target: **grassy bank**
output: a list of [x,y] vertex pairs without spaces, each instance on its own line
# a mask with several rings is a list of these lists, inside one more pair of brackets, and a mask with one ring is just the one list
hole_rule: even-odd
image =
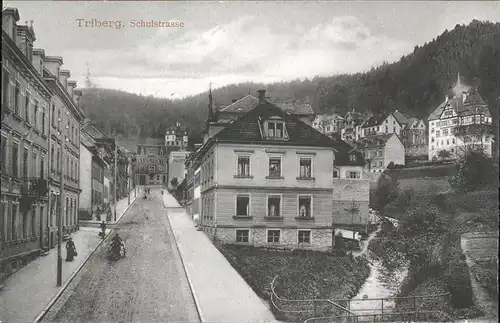
[[[469,272],[460,244],[460,237],[462,233],[477,231],[490,232],[497,230],[498,218],[497,214],[498,206],[497,191],[487,190],[473,192],[437,194],[435,189],[424,191],[408,190],[399,193],[398,198],[391,204],[393,208],[398,210],[399,225],[397,229],[388,223],[384,224],[383,229],[370,244],[369,249],[379,256],[386,266],[397,266],[401,261],[401,253],[409,264],[409,274],[404,282],[399,296],[415,296],[439,294],[450,292],[450,298],[439,298],[421,302],[419,305],[429,310],[443,310],[457,319],[473,318],[483,314],[474,303]],[[486,261],[473,266],[473,273],[477,275],[484,286],[490,286],[490,294],[496,294],[497,283],[496,276],[497,271],[496,262]],[[408,304],[397,304],[404,307]]]
[[[279,283],[276,287],[276,292],[280,297],[292,300],[307,299],[337,299],[354,297],[370,273],[368,263],[362,259],[353,259],[349,257],[338,257],[329,253],[310,251],[271,251],[264,248],[236,245],[217,246],[233,266],[261,298],[270,300],[270,284],[276,275],[280,275],[278,279]],[[280,313],[274,312],[278,318]]]

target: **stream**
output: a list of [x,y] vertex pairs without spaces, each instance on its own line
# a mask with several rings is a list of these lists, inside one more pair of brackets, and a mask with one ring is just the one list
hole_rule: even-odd
[[[393,297],[397,294],[402,283],[408,272],[407,267],[402,267],[392,270],[385,268],[379,260],[370,260],[372,264],[370,266],[370,274],[356,296],[352,298],[350,305],[350,310],[360,314],[374,314],[382,312],[382,302],[379,298],[388,298]],[[395,306],[394,301],[390,300],[383,300],[383,306],[384,312],[388,312]],[[368,300],[363,300],[363,298],[368,298]],[[379,299],[377,300],[370,300],[372,299]]]
[[[383,308],[384,312],[388,312],[395,307],[394,301],[386,299],[393,297],[397,294],[402,283],[408,273],[408,266],[400,266],[399,268],[391,269],[386,268],[368,248],[369,241],[374,238],[381,229],[379,225],[379,229],[372,233],[369,238],[365,241],[362,250],[358,256],[364,255],[370,261],[370,274],[362,286],[357,295],[351,299],[350,310],[360,314],[372,314],[381,313],[382,309],[382,302],[381,298],[386,298],[383,302]],[[362,299],[367,297],[367,301]]]

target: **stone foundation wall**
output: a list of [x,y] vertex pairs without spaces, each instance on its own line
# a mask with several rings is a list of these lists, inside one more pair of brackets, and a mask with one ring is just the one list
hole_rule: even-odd
[[[236,243],[236,230],[249,230],[249,242],[240,244],[247,244],[257,246],[271,246],[269,245],[287,247],[291,249],[302,249],[325,250],[331,249],[332,241],[332,229],[311,229],[311,244],[298,244],[298,230],[308,230],[306,229],[281,229],[280,242],[278,243],[267,243],[267,229],[278,229],[276,228],[216,228],[216,236],[219,241],[223,243],[230,244]],[[208,228],[203,230],[211,237],[213,236],[208,233]]]

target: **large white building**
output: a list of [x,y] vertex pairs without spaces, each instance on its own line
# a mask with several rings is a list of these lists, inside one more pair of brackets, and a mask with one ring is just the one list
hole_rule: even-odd
[[175,149],[181,149],[181,150],[186,148],[188,143],[188,132],[187,128],[183,126],[177,121],[173,126],[169,127],[166,131],[165,138],[165,146],[169,148],[168,150]]
[[317,130],[322,133],[326,135],[331,135],[335,133],[340,133],[344,122],[344,118],[336,114],[326,115],[328,114],[321,114],[317,115],[313,122],[312,126]]
[[440,151],[447,151],[453,157],[457,157],[467,149],[474,148],[482,148],[486,154],[491,155],[493,146],[492,119],[489,109],[479,94],[476,89],[468,89],[461,85],[459,75],[457,83],[453,90],[455,94],[453,98],[446,97],[442,103],[432,112],[429,118],[429,135],[428,133],[429,160],[438,159]]
[[408,123],[408,117],[402,113],[397,110],[385,116],[373,116],[366,121],[362,126],[362,130],[359,138],[363,138],[375,136],[395,133],[399,136]]

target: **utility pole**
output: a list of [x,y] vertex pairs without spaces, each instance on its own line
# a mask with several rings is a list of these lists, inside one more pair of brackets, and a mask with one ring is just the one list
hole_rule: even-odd
[[130,183],[131,177],[129,173],[130,168],[130,164],[128,162],[127,165],[127,189],[128,201],[128,205],[130,205]]
[[117,148],[116,141],[114,141],[114,164],[114,222],[116,222],[116,213],[117,195]]
[[[65,202],[64,198],[65,194],[64,187],[64,173],[65,167],[64,169],[65,143],[65,137],[63,133],[59,133],[60,135],[61,146],[60,163],[61,167],[60,180],[60,189],[59,200],[60,198],[59,205],[60,205],[58,227],[58,247],[57,251],[58,255],[57,262],[57,285],[58,287],[62,285],[62,259],[61,248],[62,244],[63,224],[63,215],[65,207]],[[63,122],[60,118],[58,122]]]

